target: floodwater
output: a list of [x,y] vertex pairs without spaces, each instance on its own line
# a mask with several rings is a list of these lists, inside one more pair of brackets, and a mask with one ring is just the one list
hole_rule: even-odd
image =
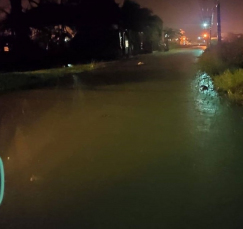
[[[106,68],[87,73],[60,78],[54,86],[36,89],[13,92],[0,96],[0,155],[3,161],[5,172],[5,189],[3,201],[0,207],[0,228],[35,229],[77,228],[92,229],[164,228],[168,229],[211,228],[242,228],[243,198],[243,109],[218,96],[208,76],[197,72],[195,63],[202,50],[188,49],[167,53],[147,55],[131,60],[113,63]],[[138,67],[139,60],[146,63]],[[206,86],[208,90],[203,90],[201,86]]]

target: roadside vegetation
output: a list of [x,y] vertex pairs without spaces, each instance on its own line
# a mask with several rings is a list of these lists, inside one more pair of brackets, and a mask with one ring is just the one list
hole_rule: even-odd
[[28,88],[38,86],[42,86],[46,84],[48,85],[50,83],[56,80],[60,77],[62,77],[80,73],[94,70],[105,66],[105,62],[92,62],[89,64],[69,65],[58,68],[46,69],[34,71],[20,72],[15,72],[1,73],[0,76],[0,92],[6,91],[23,88]]
[[[100,60],[111,60],[118,59],[132,55],[151,53],[162,49],[161,39],[163,32],[163,20],[149,9],[131,0],[125,0],[123,4],[119,4],[114,0],[50,0],[28,0],[29,4],[21,4],[22,0],[5,0],[10,3],[4,8],[0,8],[2,15],[0,22],[0,59],[1,63],[0,70],[12,70],[11,65],[17,64],[25,67],[29,70],[34,68],[39,69],[41,64],[45,67],[57,65],[59,63],[84,63],[93,59]],[[7,64],[8,69],[4,68]]]
[[205,50],[205,51],[199,60],[199,67],[201,71],[205,72],[213,78],[215,88],[219,91],[227,94],[230,99],[238,103],[243,104],[243,38],[240,38],[233,41],[223,43],[220,45],[213,46]]
[[[109,61],[121,59],[140,54],[151,53],[154,51],[162,51],[164,47],[161,41],[163,32],[163,20],[149,9],[131,0],[125,0],[122,5],[113,0],[29,0],[27,4],[22,4],[23,0],[5,0],[4,7],[0,6],[1,15],[0,24],[0,91],[40,85],[54,81],[59,77],[91,70],[102,65],[93,63],[85,65],[79,63],[89,63],[93,60],[100,61]],[[68,63],[76,64],[70,68]],[[65,65],[65,67],[57,68],[57,67]]]
[[[0,6],[1,15],[0,24],[0,91],[26,87],[52,81],[59,77],[94,69],[94,64],[82,65],[76,65],[68,68],[68,63],[76,64],[87,63],[93,60],[100,61],[109,61],[122,59],[141,54],[153,53],[153,51],[167,51],[170,49],[179,48],[181,38],[186,39],[185,35],[185,31],[171,28],[165,28],[162,19],[147,8],[139,5],[136,1],[130,0],[124,0],[122,4],[119,4],[114,0],[28,0],[28,4],[22,4],[23,0],[5,0],[5,7]],[[67,66],[64,68],[55,68],[63,65]],[[46,69],[44,70],[32,71],[38,69]]]
[[214,83],[216,87],[217,88],[222,91],[225,92],[227,92],[227,94],[231,100],[242,103],[243,101],[243,69],[240,69],[232,71],[228,70],[227,70],[223,73],[219,75],[214,77]]

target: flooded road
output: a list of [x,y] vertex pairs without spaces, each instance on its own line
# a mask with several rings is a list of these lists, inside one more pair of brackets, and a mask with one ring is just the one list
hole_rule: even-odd
[[[136,59],[114,63],[106,68],[87,73],[60,78],[54,86],[44,88],[13,92],[0,96],[0,155],[3,161],[5,172],[5,189],[3,201],[0,207],[0,228],[33,229],[79,228],[86,229],[118,229],[151,228],[155,229],[224,228],[242,228],[243,196],[243,109],[229,103],[212,90],[212,83],[206,75],[198,74],[196,68],[196,61],[202,50],[187,49],[178,51],[142,56]],[[138,67],[139,60],[146,63]]]

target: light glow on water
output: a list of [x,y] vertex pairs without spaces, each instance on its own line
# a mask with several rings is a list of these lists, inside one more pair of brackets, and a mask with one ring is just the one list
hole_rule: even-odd
[[219,99],[217,92],[214,90],[214,86],[211,77],[204,73],[202,74],[199,73],[196,78],[195,82],[193,84],[196,90],[196,106],[198,110],[202,113],[212,114],[213,115],[218,111]]
[[205,73],[199,72],[198,73],[192,83],[192,86],[195,104],[195,108],[199,116],[201,121],[197,123],[198,130],[202,132],[209,132],[213,129],[212,128],[217,120],[217,117],[222,111],[220,104],[220,100],[217,92],[214,88],[213,82],[210,76]]

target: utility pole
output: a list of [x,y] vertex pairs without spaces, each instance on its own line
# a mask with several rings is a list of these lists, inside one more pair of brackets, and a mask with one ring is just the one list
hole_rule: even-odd
[[211,46],[212,42],[212,29],[213,23],[214,11],[216,3],[215,1],[219,1],[217,0],[199,0],[200,7],[201,13],[202,18],[204,22],[203,25],[204,29],[207,34],[207,47]]
[[218,38],[218,44],[220,44],[222,40],[221,29],[221,14],[220,1],[218,0],[217,3],[216,8],[217,6],[217,24]]
[[212,11],[212,15],[209,19],[209,46],[211,46],[212,38],[212,31],[213,17],[213,13]]

